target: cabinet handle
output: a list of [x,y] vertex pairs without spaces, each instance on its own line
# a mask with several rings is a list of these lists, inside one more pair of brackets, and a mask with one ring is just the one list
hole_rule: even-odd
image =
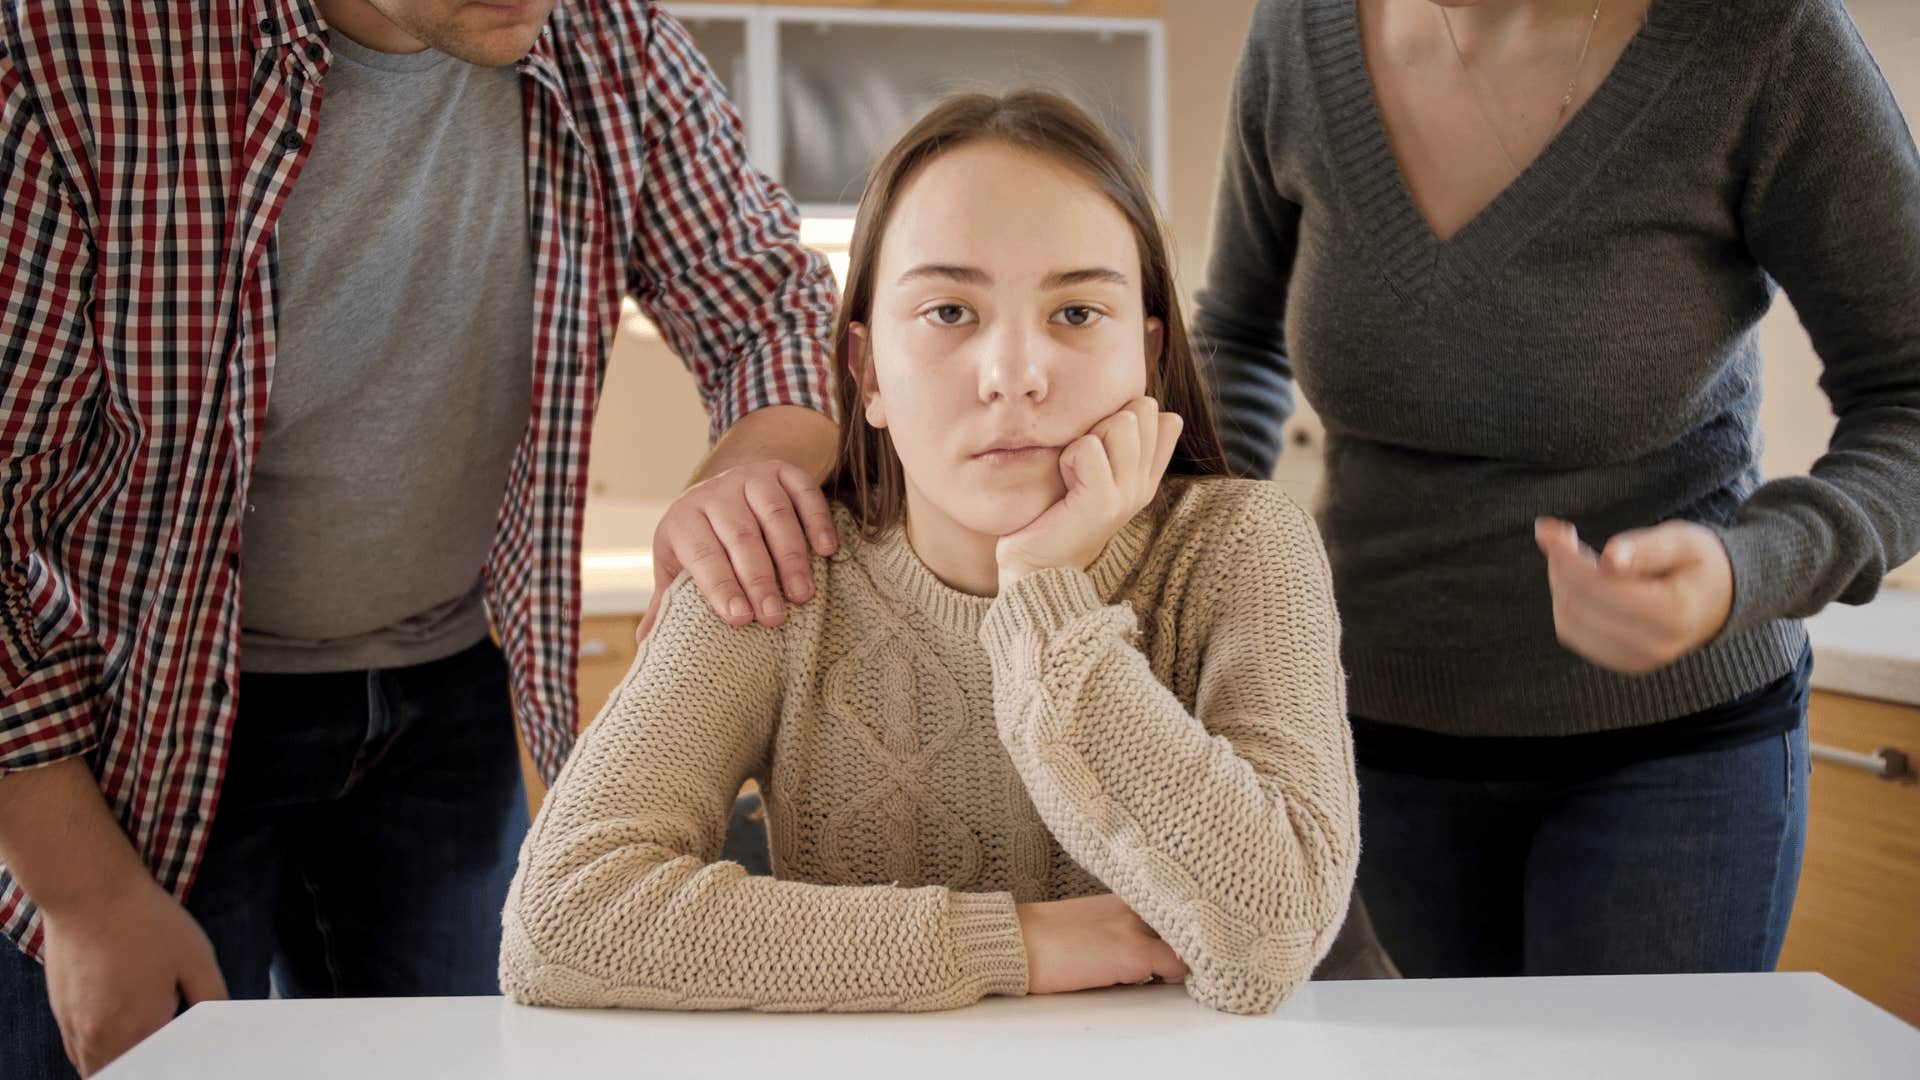
[[1870,753],[1859,753],[1816,742],[1810,744],[1813,759],[1865,771],[1885,780],[1910,780],[1915,776],[1909,755],[1903,750],[1883,746]]
[[588,639],[581,642],[579,654],[582,659],[592,659],[606,656],[610,649],[605,641],[598,639]]

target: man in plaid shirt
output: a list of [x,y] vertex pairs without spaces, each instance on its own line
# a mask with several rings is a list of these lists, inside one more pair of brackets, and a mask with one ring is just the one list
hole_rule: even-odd
[[719,441],[654,538],[659,583],[686,569],[727,621],[780,623],[786,602],[810,598],[807,554],[832,552],[833,529],[816,482],[833,455],[825,342],[835,297],[824,261],[799,247],[792,201],[747,163],[737,115],[681,27],[642,0],[220,0],[167,4],[0,0],[0,922],[18,948],[0,948],[0,1073],[12,1079],[95,1071],[195,1001],[229,996],[314,995],[494,993],[500,909],[526,819],[513,722],[550,780],[573,743],[580,532],[590,421],[623,296],[640,302],[698,379]]

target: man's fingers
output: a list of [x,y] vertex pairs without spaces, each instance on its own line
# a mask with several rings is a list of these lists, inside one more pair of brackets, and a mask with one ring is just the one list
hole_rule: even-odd
[[636,631],[636,644],[643,644],[652,630],[658,614],[665,589],[659,585],[656,577],[656,584],[654,588],[646,611]]
[[[636,631],[636,643],[643,643],[656,621],[664,594],[684,567],[681,559],[675,555],[676,537],[688,531],[689,523],[696,528],[701,524],[698,512],[680,511],[677,507],[669,510],[656,527],[651,546],[653,569],[653,586],[647,611]],[[715,607],[716,612],[725,617],[723,608]]]
[[742,626],[754,621],[753,608],[735,575],[728,552],[705,515],[694,514],[672,543],[678,560],[691,575],[702,596],[719,617],[730,625]]
[[636,644],[643,644],[657,620],[665,594],[682,569],[680,562],[673,554],[668,531],[662,528],[656,530],[653,545],[654,580],[647,609],[636,631]]
[[785,466],[778,471],[779,481],[790,497],[814,552],[824,557],[832,555],[837,549],[838,541],[829,502],[820,487],[806,471],[796,466]]
[[775,477],[750,480],[745,488],[745,499],[757,520],[773,563],[777,567],[780,585],[786,599],[799,603],[812,597],[812,582],[808,559],[809,546],[790,494]]
[[767,538],[750,508],[739,506],[724,506],[708,509],[707,519],[730,561],[732,575],[751,602],[754,617],[764,625],[771,627],[784,623],[785,607],[779,591],[779,580],[769,551]]

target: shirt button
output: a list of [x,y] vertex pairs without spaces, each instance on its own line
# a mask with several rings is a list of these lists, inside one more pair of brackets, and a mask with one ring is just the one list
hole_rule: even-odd
[[274,33],[276,29],[276,22],[271,18],[262,18],[259,22],[257,27],[259,32],[264,35],[270,35]]
[[230,553],[227,558],[227,564],[229,569],[237,573],[240,569],[241,563],[241,556],[237,553]]
[[303,142],[302,136],[296,131],[288,130],[281,135],[279,142],[286,151],[293,151],[299,149]]
[[325,51],[323,47],[317,43],[311,43],[306,46],[305,52],[308,58],[313,61],[318,62],[323,58]]
[[229,687],[226,679],[219,679],[211,686],[211,695],[215,702],[223,701],[228,695],[229,691]]

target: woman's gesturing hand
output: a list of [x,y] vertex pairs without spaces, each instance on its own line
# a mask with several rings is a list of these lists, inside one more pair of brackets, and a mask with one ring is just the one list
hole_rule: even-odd
[[1571,523],[1543,517],[1536,524],[1536,542],[1547,558],[1557,638],[1565,647],[1603,668],[1625,674],[1646,674],[1681,658],[1713,639],[1726,623],[1733,601],[1733,572],[1724,545],[1713,531],[1691,522],[1675,521],[1614,536],[1600,554],[1583,545]]

